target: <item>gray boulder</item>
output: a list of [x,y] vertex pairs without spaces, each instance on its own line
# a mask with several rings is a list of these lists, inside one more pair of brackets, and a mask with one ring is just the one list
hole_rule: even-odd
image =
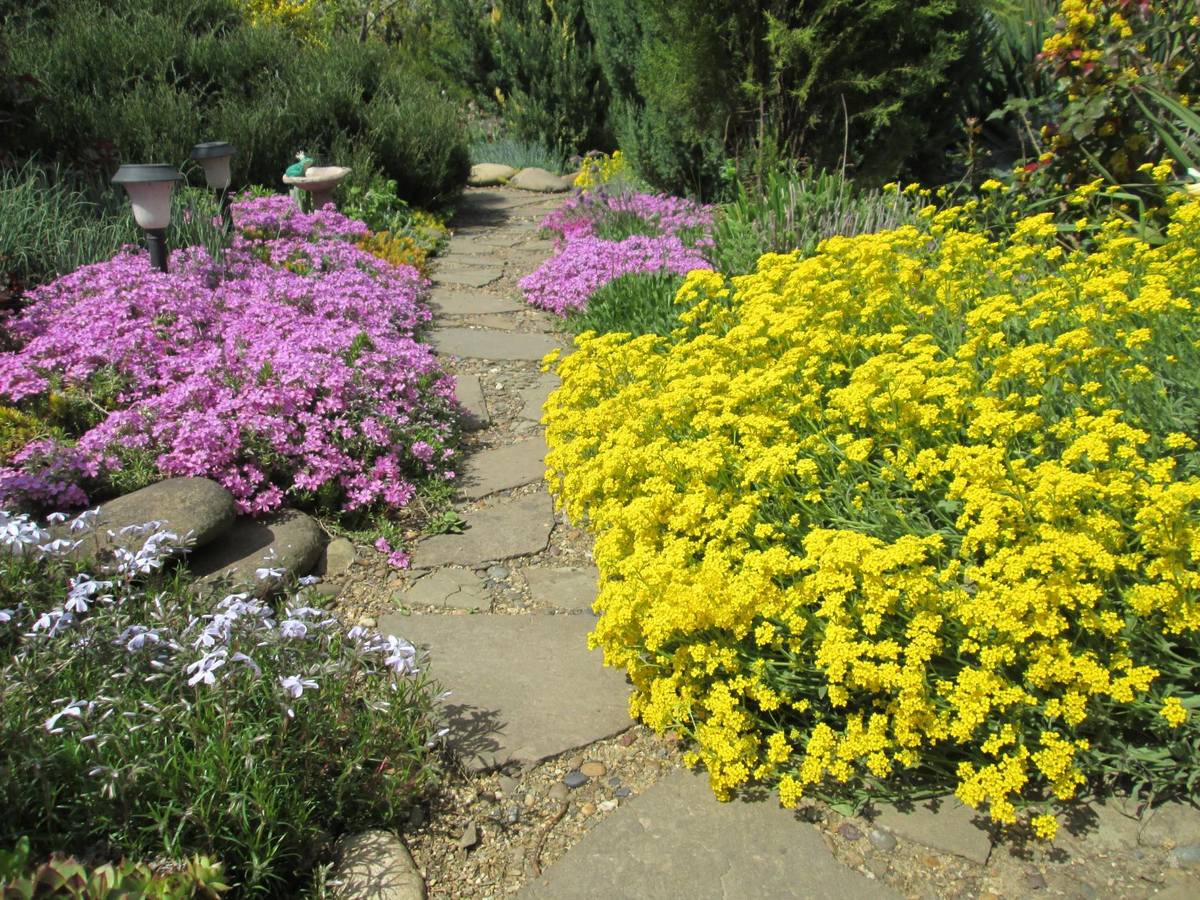
[[211,586],[227,580],[228,586],[249,588],[257,593],[266,593],[276,581],[272,578],[259,579],[256,573],[260,569],[282,569],[285,575],[303,576],[311,571],[320,556],[324,540],[324,533],[316,521],[301,512],[287,510],[257,519],[239,518],[223,536],[190,557],[189,566],[193,574],[205,584]]
[[[165,480],[101,504],[99,517],[95,520],[92,532],[83,536],[82,545],[74,552],[77,557],[93,556],[122,546],[138,550],[145,542],[145,534],[121,534],[122,529],[158,521],[165,522],[163,527],[183,537],[190,534],[193,549],[205,547],[226,532],[234,522],[236,511],[233,497],[223,486],[207,478],[180,477]],[[72,535],[65,525],[51,528],[53,538],[79,539],[80,535]]]
[[470,174],[467,180],[468,185],[475,186],[490,186],[499,185],[512,178],[518,172],[515,168],[505,165],[499,164],[484,163],[472,166]]
[[343,900],[425,900],[427,894],[424,882],[407,848],[399,838],[388,832],[377,830],[344,837],[338,841],[340,860],[331,874],[331,881],[337,884],[332,895]]
[[509,180],[509,186],[515,188],[527,191],[551,193],[558,193],[570,190],[571,182],[544,169],[533,167],[523,169]]

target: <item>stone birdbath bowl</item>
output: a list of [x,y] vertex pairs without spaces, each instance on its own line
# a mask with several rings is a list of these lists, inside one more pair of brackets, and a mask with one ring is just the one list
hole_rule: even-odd
[[308,191],[311,195],[314,209],[318,210],[333,202],[333,189],[342,182],[351,171],[351,168],[335,166],[309,167],[303,176],[283,176],[283,182],[297,189]]

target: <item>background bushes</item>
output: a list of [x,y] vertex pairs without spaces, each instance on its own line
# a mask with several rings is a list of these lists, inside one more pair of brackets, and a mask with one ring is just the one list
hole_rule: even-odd
[[37,115],[43,131],[37,146],[27,148],[43,159],[108,168],[121,161],[184,162],[194,142],[225,138],[239,149],[234,161],[234,184],[276,184],[296,148],[331,157],[351,144],[396,182],[404,199],[425,205],[457,189],[465,177],[469,154],[453,106],[394,49],[379,41],[360,42],[355,35],[331,35],[325,43],[304,42],[280,25],[245,23],[227,0],[137,3],[128,0],[87,0],[49,3],[30,12],[10,10],[6,20],[11,70],[32,74],[46,98]]

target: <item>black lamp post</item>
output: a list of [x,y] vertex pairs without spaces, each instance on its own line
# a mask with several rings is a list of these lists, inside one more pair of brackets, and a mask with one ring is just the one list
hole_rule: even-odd
[[236,151],[232,145],[223,141],[198,143],[193,147],[190,157],[198,162],[203,167],[208,187],[221,193],[219,203],[224,228],[228,231],[232,226],[229,189],[231,182],[231,171],[230,162]]
[[151,265],[165,274],[168,270],[168,253],[166,245],[166,230],[170,223],[171,209],[171,195],[175,182],[182,180],[181,174],[170,165],[161,164],[121,165],[111,182],[123,185],[131,201],[135,222],[145,230]]

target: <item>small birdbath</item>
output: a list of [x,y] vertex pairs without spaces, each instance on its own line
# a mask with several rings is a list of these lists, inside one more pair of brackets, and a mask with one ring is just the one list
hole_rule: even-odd
[[351,168],[335,166],[310,167],[300,176],[283,175],[283,182],[293,187],[309,192],[312,198],[314,211],[333,201],[333,189],[342,182],[351,171]]

